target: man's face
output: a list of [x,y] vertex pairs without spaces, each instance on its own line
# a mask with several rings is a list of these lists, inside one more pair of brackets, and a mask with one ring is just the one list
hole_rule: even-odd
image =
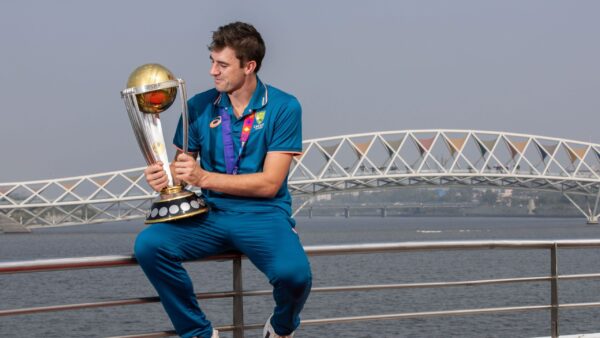
[[217,51],[211,51],[210,56],[211,62],[210,75],[214,77],[215,87],[218,91],[223,92],[231,93],[243,86],[246,74],[245,69],[240,66],[240,61],[236,56],[234,50],[226,46],[224,49]]

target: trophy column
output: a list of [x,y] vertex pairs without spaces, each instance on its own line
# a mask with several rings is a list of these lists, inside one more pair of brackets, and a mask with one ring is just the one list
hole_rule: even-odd
[[159,199],[154,201],[146,219],[145,223],[156,223],[180,219],[207,212],[208,208],[204,200],[191,191],[185,190],[183,186],[175,184],[169,168],[169,160],[164,140],[160,119],[160,114],[165,111],[172,105],[176,98],[178,89],[181,93],[183,130],[183,151],[187,153],[189,122],[188,124],[187,101],[184,80],[176,79],[172,73],[162,65],[156,64],[147,64],[137,68],[130,76],[127,83],[127,88],[121,92],[136,139],[144,158],[148,165],[161,161],[168,177],[168,186],[161,191]]

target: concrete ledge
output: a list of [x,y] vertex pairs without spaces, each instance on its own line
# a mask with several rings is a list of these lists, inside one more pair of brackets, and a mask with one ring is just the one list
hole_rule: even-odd
[[16,222],[12,219],[2,214],[0,214],[0,232],[7,233],[5,234],[14,233],[29,233],[32,231],[31,230],[24,226]]

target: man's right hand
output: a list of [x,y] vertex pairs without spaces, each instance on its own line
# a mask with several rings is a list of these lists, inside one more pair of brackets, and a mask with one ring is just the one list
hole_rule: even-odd
[[159,161],[159,162],[153,164],[148,166],[144,171],[145,177],[147,182],[154,191],[159,192],[168,185],[168,177],[166,173],[163,168],[163,163]]

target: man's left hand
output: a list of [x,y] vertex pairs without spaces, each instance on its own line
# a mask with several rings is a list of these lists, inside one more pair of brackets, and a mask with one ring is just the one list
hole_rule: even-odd
[[208,173],[200,167],[198,163],[195,158],[185,153],[180,153],[176,158],[172,165],[174,169],[174,175],[176,179],[198,187],[202,187],[201,183],[202,181]]

